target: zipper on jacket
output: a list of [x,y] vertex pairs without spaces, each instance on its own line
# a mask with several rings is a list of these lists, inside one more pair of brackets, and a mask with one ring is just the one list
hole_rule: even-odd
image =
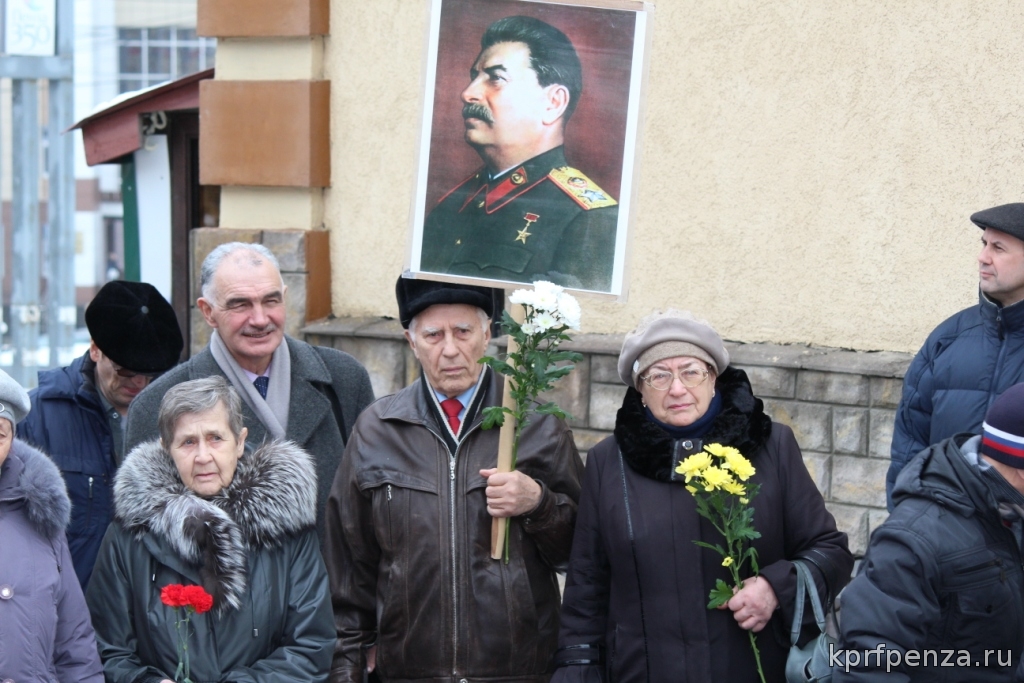
[[[458,582],[456,540],[456,514],[455,505],[456,483],[456,471],[457,458],[462,445],[471,433],[477,429],[478,425],[473,425],[466,431],[461,440],[457,443],[455,451],[449,457],[449,517],[451,565],[452,601],[452,675],[457,677],[457,661],[459,641],[458,632]],[[447,446],[443,437],[425,424],[423,426],[439,440],[447,452]]]
[[988,399],[986,409],[990,408],[996,397],[996,393],[998,390],[997,379],[1003,375],[1002,369],[1008,344],[1005,343],[1002,313],[1000,312],[996,317],[998,337],[1000,344],[999,350],[996,361],[995,370],[992,375],[992,384],[990,385]]
[[89,504],[85,512],[85,523],[87,527],[92,527],[92,478],[90,475],[89,480]]
[[387,499],[390,502],[392,499],[392,485],[388,483],[386,491]]
[[449,508],[450,526],[451,566],[452,576],[453,626],[453,645],[452,676],[457,675],[458,631],[458,610],[456,540],[455,502],[456,486],[455,475],[456,459],[461,442],[450,457],[449,464],[450,475]]
[[960,574],[966,574],[993,566],[1002,567],[1002,562],[1000,559],[997,558],[990,560],[958,569],[955,573]]

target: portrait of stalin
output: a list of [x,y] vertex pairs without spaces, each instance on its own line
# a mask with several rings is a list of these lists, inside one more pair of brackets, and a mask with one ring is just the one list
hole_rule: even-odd
[[423,230],[421,265],[423,271],[517,282],[548,280],[567,287],[600,291],[611,291],[619,203],[580,170],[567,165],[563,145],[566,125],[576,108],[582,91],[582,67],[574,46],[564,33],[544,21],[522,15],[495,20],[482,35],[480,52],[471,67],[469,84],[461,93],[465,140],[478,154],[485,165],[445,194],[427,216]]

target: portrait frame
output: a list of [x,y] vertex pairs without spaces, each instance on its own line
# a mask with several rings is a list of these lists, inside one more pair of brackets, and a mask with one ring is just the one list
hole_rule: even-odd
[[[405,276],[509,289],[540,279],[551,280],[577,292],[623,300],[628,290],[626,265],[637,194],[644,89],[652,32],[653,4],[637,0],[430,0],[417,166],[412,203]],[[575,50],[582,72],[582,90],[563,126],[564,139],[558,148],[498,169],[487,145],[469,143],[471,120],[462,107],[474,98],[470,93],[471,74],[488,70],[480,39],[494,22],[508,17],[525,17],[549,24],[561,32]],[[475,252],[462,242],[476,241]],[[491,123],[503,121],[496,112]]]

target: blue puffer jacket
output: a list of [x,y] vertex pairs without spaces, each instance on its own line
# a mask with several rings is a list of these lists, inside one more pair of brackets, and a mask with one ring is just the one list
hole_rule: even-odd
[[30,392],[32,409],[28,416],[17,425],[17,436],[48,454],[57,465],[65,480],[72,505],[71,521],[67,536],[75,570],[84,591],[91,574],[103,536],[113,517],[112,488],[115,470],[113,438],[100,400],[92,384],[83,378],[82,369],[88,357],[87,353],[67,367],[39,372],[39,386]]
[[980,433],[985,414],[992,402],[1008,388],[1024,380],[1024,301],[1003,308],[979,294],[980,304],[961,311],[940,324],[930,335],[910,366],[905,377],[902,399],[896,417],[891,448],[891,462],[886,481],[890,512],[892,508],[892,490],[898,474],[913,457],[929,446],[958,433]]

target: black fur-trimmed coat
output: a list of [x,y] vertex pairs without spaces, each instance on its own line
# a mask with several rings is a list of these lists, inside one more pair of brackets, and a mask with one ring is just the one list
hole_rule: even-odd
[[[646,417],[638,392],[628,388],[613,434],[589,451],[563,603],[560,646],[592,645],[603,650],[604,664],[570,665],[557,669],[553,683],[573,681],[646,681],[672,683],[742,682],[758,680],[747,633],[738,627],[730,611],[707,610],[708,594],[717,579],[730,580],[718,554],[694,545],[694,539],[717,544],[722,539],[710,524],[697,514],[693,497],[671,475],[674,465],[701,444],[675,440]],[[853,564],[845,534],[839,532],[804,464],[792,430],[767,418],[743,371],[729,368],[716,381],[716,390],[722,394],[723,407],[702,442],[736,446],[758,470],[752,480],[762,486],[752,504],[761,538],[755,540],[762,576],[771,583],[781,606],[757,639],[767,681],[783,681],[796,581],[791,559],[814,547],[832,560],[838,576],[848,577]],[[558,658],[563,661],[586,659],[587,649],[562,649]],[[824,599],[824,582],[818,587]]]
[[173,679],[177,664],[175,610],[160,603],[160,590],[168,584],[203,585],[215,598],[213,611],[191,617],[191,678],[195,681],[326,681],[335,638],[327,578],[315,532],[317,484],[314,466],[305,451],[289,442],[269,442],[240,458],[231,484],[215,497],[202,498],[184,486],[170,455],[155,440],[134,448],[118,471],[115,487],[115,520],[104,539],[87,595],[108,682],[128,682]]

